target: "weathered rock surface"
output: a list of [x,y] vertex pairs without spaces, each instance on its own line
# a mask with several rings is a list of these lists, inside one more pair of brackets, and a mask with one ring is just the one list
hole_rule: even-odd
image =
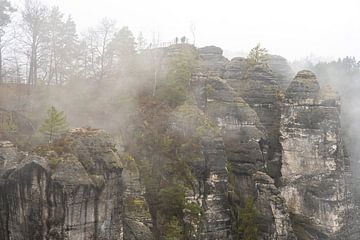
[[347,207],[345,174],[344,167],[345,161],[341,135],[340,114],[340,104],[338,96],[328,88],[321,90],[314,74],[308,71],[300,71],[288,88],[285,95],[284,104],[282,109],[281,124],[282,166],[281,170],[282,176],[282,185],[281,192],[285,199],[290,212],[294,216],[295,226],[298,235],[312,239],[349,239],[341,235],[346,224],[346,213]]
[[279,134],[281,90],[272,71],[265,66],[259,64],[247,69],[245,74],[242,78],[226,79],[227,83],[235,90],[258,115],[260,123],[264,126],[267,137],[265,138],[268,142],[268,153],[265,165],[269,174],[276,179],[280,177],[281,153],[281,147],[279,141]]
[[[193,137],[191,133],[198,131],[199,127],[203,130],[199,134],[201,151],[197,158],[191,161],[191,168],[192,174],[197,181],[192,182],[194,186],[187,191],[186,198],[188,203],[194,203],[202,208],[203,216],[199,224],[192,222],[190,217],[185,211],[184,221],[188,227],[192,229],[193,234],[186,236],[186,239],[232,239],[231,223],[229,202],[227,196],[227,172],[226,167],[227,161],[225,149],[223,140],[221,136],[214,127],[201,125],[205,123],[204,121],[199,122],[195,120],[198,117],[204,117],[203,113],[195,103],[189,104],[185,103],[184,105],[179,107],[178,111],[174,112],[174,119],[172,123],[172,129],[178,133],[183,133],[189,137]],[[199,84],[196,80],[192,84]],[[186,116],[194,116],[198,116],[194,118]]]
[[254,66],[249,66],[246,59],[240,57],[234,58],[223,66],[220,62],[222,51],[212,46],[199,49],[200,57],[202,56],[202,51],[206,52],[205,56],[212,56],[207,57],[205,61],[201,61],[201,66],[200,70],[204,73],[209,73],[208,69],[216,69],[223,73],[214,75],[225,80],[232,88],[257,114],[261,124],[265,129],[266,139],[268,147],[268,151],[265,167],[268,174],[278,180],[281,175],[281,146],[279,142],[279,128],[281,111],[280,106],[284,90],[289,83],[293,74],[287,62],[283,57],[275,55],[268,55],[268,60],[267,64],[258,64]]
[[[263,128],[255,111],[223,80],[217,77],[208,77],[205,75],[199,74],[192,79],[192,88],[200,108],[210,116],[217,124],[221,128],[227,159],[229,200],[232,211],[232,224],[233,230],[237,228],[235,219],[240,213],[246,201],[250,198],[255,198],[255,207],[259,210],[260,218],[264,220],[259,224],[259,239],[295,239],[292,229],[290,219],[285,206],[284,201],[271,178],[260,170],[265,170],[265,160],[267,157],[267,147]],[[233,234],[235,238],[238,237],[235,230]]]
[[277,55],[273,55],[269,54],[267,55],[268,59],[268,64],[270,68],[273,72],[275,76],[275,80],[283,90],[286,90],[287,88],[294,76],[294,73],[291,68],[287,61],[284,57]]
[[[359,208],[348,190],[348,162],[341,135],[340,112],[340,101],[336,93],[329,87],[320,88],[314,74],[308,71],[300,71],[293,81],[288,81],[293,74],[285,59],[279,56],[270,55],[268,64],[249,67],[245,58],[235,58],[230,61],[223,57],[221,48],[211,46],[199,49],[200,64],[199,71],[191,78],[190,85],[195,101],[187,104],[202,116],[209,117],[217,126],[219,133],[202,135],[201,154],[191,162],[191,170],[195,181],[193,189],[188,190],[186,200],[197,204],[205,212],[201,222],[194,228],[196,235],[186,236],[190,239],[241,239],[241,216],[249,199],[253,201],[257,216],[256,226],[259,240],[334,239],[354,240],[358,238]],[[122,239],[135,240],[152,239],[157,223],[148,212],[158,201],[148,202],[150,198],[145,198],[145,188],[138,172],[123,168],[113,139],[103,131],[80,128],[69,132],[49,146],[32,153],[19,152],[10,141],[0,141],[0,240],[47,239]],[[189,45],[175,45],[158,50],[149,50],[150,61],[159,60],[158,76],[166,74],[166,60],[178,54],[179,47],[193,47]],[[186,121],[181,123],[175,110],[170,130],[183,132],[196,129]],[[184,211],[184,225],[191,223]],[[0,111],[0,116],[9,117]]]
[[290,217],[284,198],[281,196],[280,191],[275,185],[274,181],[271,177],[266,174],[262,172],[256,172],[252,177],[255,184],[255,188],[257,193],[257,206],[261,214],[260,222],[261,226],[260,230],[263,232],[260,239],[294,240],[298,238],[293,231],[292,223]]
[[246,58],[238,57],[232,59],[231,60],[225,67],[225,71],[223,77],[225,79],[241,79],[245,76],[247,68],[247,62]]
[[226,155],[222,138],[203,139],[203,151],[204,155],[203,172],[205,173],[202,179],[203,190],[199,192],[199,199],[201,199],[201,205],[204,210],[205,216],[202,225],[202,231],[200,235],[201,239],[232,239],[231,230],[230,208],[227,197],[227,182],[226,159]]
[[152,226],[151,217],[149,212],[149,208],[145,198],[145,187],[141,183],[139,172],[136,170],[132,170],[124,169],[122,176],[126,189],[123,195],[123,214],[124,236],[124,240],[131,240],[154,239],[151,231]]
[[198,49],[199,55],[201,60],[200,65],[201,72],[206,73],[206,74],[215,76],[222,77],[225,71],[225,67],[229,60],[225,58],[222,54],[223,54],[223,50],[221,48],[214,46],[209,46]]
[[104,132],[96,130],[80,129],[67,134],[56,142],[48,149],[39,149],[43,158],[37,155],[18,152],[9,142],[1,142],[0,149],[1,178],[0,185],[1,191],[0,204],[1,208],[0,221],[0,239],[12,239],[17,240],[30,238],[35,240],[50,239],[119,239],[123,237],[122,211],[122,193],[124,189],[121,176],[122,170],[112,139]]

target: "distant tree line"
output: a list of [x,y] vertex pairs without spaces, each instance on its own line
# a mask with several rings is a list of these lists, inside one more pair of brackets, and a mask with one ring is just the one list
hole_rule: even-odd
[[23,5],[16,10],[8,0],[0,0],[0,83],[12,83],[36,85],[63,85],[68,82],[75,79],[95,80],[99,81],[124,74],[131,69],[138,53],[142,51],[147,45],[145,40],[141,33],[136,39],[128,27],[118,28],[113,20],[103,19],[96,27],[89,29],[86,33],[79,35],[76,30],[76,25],[71,16],[65,16],[57,6],[49,7],[38,0],[25,0]]

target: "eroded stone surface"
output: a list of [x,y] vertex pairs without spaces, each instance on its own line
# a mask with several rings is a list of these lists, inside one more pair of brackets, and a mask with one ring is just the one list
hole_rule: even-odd
[[47,239],[119,239],[123,237],[122,211],[122,196],[123,188],[121,176],[122,168],[112,140],[106,133],[96,130],[82,129],[81,131],[77,131],[66,134],[47,149],[39,149],[39,153],[42,157],[32,154],[25,154],[17,151],[12,145],[7,142],[0,145],[0,158],[2,162],[0,187],[1,191],[0,205],[1,209],[0,219],[1,239],[12,239],[17,240],[30,238],[38,240]]
[[339,113],[340,107],[339,97],[328,87],[321,90],[314,74],[308,71],[300,71],[290,85],[285,94],[284,104],[282,109],[281,124],[282,168],[282,194],[286,200],[289,210],[295,217],[302,219],[301,227],[297,226],[298,230],[312,238],[337,239],[345,226],[346,205],[346,187],[344,165],[344,160]]
[[232,230],[236,229],[236,217],[244,206],[244,203],[250,198],[254,198],[256,207],[259,211],[261,222],[259,225],[259,239],[296,239],[293,233],[289,216],[285,205],[284,200],[275,186],[273,180],[266,174],[262,172],[265,168],[268,151],[265,129],[260,122],[257,114],[239,95],[225,80],[217,77],[208,77],[202,74],[197,74],[192,80],[192,88],[195,93],[196,98],[200,108],[214,120],[221,130],[227,159],[229,202],[232,213]]

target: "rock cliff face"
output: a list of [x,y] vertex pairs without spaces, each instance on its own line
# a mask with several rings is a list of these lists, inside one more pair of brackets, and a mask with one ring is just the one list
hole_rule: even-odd
[[118,239],[123,237],[122,211],[122,193],[124,189],[122,185],[122,168],[113,142],[107,134],[102,131],[79,129],[64,136],[47,149],[38,149],[38,153],[42,156],[20,152],[9,142],[1,142],[0,147],[1,180],[0,185],[1,191],[0,204],[1,208],[0,221],[0,239],[37,239]]
[[[179,117],[185,112],[178,109],[185,106],[195,109],[200,117],[207,116],[220,132],[201,135],[201,153],[191,164],[191,171],[195,179],[194,188],[186,191],[186,200],[200,206],[204,216],[196,226],[192,226],[196,235],[186,236],[190,239],[245,239],[243,228],[250,224],[259,240],[357,239],[356,215],[359,211],[348,190],[347,173],[348,161],[342,141],[340,118],[340,99],[330,87],[320,88],[314,74],[308,71],[300,71],[291,82],[293,74],[285,59],[279,56],[270,55],[268,64],[249,67],[245,58],[235,58],[230,61],[222,56],[222,49],[212,46],[199,49],[199,68],[190,80],[189,84],[194,100],[180,106],[170,114],[169,131],[184,133],[196,129],[186,121],[182,122]],[[119,239],[142,240],[153,239],[156,222],[149,211],[155,204],[145,197],[146,191],[139,172],[123,169],[120,155],[113,139],[103,131],[83,128],[70,131],[50,145],[29,153],[18,151],[10,141],[0,141],[0,240],[47,239]],[[166,49],[161,49],[161,53],[167,57],[175,55],[179,52],[176,45]],[[185,211],[182,225],[192,224]],[[159,76],[163,74],[160,67]]]
[[[207,77],[201,74],[196,76],[192,79],[192,87],[196,93],[197,101],[200,105],[200,108],[216,121],[221,130],[227,158],[228,184],[229,199],[232,212],[232,219],[236,219],[240,216],[246,202],[250,199],[255,199],[254,203],[259,212],[259,239],[295,239],[293,233],[289,216],[279,190],[277,190],[272,179],[264,173],[266,161],[268,153],[266,142],[266,135],[257,115],[255,111],[223,80],[217,77]],[[232,226],[233,230],[239,228],[236,221],[232,221]],[[233,231],[234,238],[240,237],[236,231]]]
[[257,114],[262,125],[264,126],[268,144],[268,154],[265,160],[266,161],[265,166],[269,174],[273,177],[277,179],[280,175],[279,171],[281,162],[281,152],[279,140],[280,107],[279,94],[281,94],[281,90],[275,79],[276,79],[274,73],[266,67],[261,65],[257,65],[247,69],[245,73],[241,77],[234,79],[225,79],[229,84],[249,105]]
[[202,230],[200,235],[201,239],[232,239],[230,224],[231,223],[229,203],[227,197],[227,182],[226,159],[226,155],[222,138],[207,138],[203,140],[203,150],[204,156],[202,166],[202,171],[205,173],[201,179],[201,189],[196,195],[195,193],[196,198],[201,199],[201,205],[204,210],[204,218],[201,226]]
[[282,176],[282,186],[281,191],[286,200],[289,209],[295,218],[301,217],[301,224],[295,223],[299,231],[303,228],[301,234],[307,235],[311,239],[340,239],[339,235],[342,231],[346,224],[346,212],[347,208],[346,197],[345,167],[344,149],[342,143],[340,120],[340,103],[338,97],[329,87],[321,90],[314,74],[308,71],[300,71],[286,91],[282,113],[281,124],[282,166],[281,170]]
[[269,53],[268,58],[268,64],[270,68],[274,73],[276,82],[277,82],[280,87],[284,90],[288,89],[287,88],[294,76],[294,74],[286,59],[280,56],[276,55],[270,55]]
[[209,47],[204,47],[199,49],[199,53],[201,60],[200,65],[202,73],[203,72],[209,75],[213,75],[215,76],[222,77],[224,73],[225,67],[229,60],[225,58],[222,54],[223,54],[223,50],[221,48],[213,46],[207,46]]
[[234,58],[222,68],[218,56],[211,65],[206,61],[200,66],[204,74],[215,64],[218,71],[224,74],[201,76],[206,85],[202,88],[210,91],[199,91],[207,98],[198,100],[208,114],[214,118],[222,128],[228,164],[228,186],[230,205],[233,211],[232,221],[241,224],[241,219],[236,219],[237,215],[243,211],[242,206],[248,196],[254,197],[256,205],[259,210],[262,221],[259,221],[259,239],[351,239],[347,234],[349,212],[353,207],[353,203],[349,200],[345,178],[345,165],[346,159],[342,143],[340,119],[339,120],[340,102],[336,94],[328,87],[321,90],[315,76],[311,72],[305,71],[299,72],[291,84],[292,71],[281,56],[269,55],[268,65],[258,65],[248,68],[244,58]]

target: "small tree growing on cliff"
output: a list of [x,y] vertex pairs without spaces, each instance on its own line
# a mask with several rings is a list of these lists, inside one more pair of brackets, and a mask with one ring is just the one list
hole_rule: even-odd
[[249,54],[247,58],[249,65],[254,66],[252,65],[261,64],[266,64],[268,59],[267,58],[267,54],[268,52],[266,48],[262,48],[259,42],[255,47],[251,49]]
[[239,210],[237,222],[238,220],[238,226],[237,226],[240,239],[249,240],[255,240],[257,239],[258,229],[258,214],[255,205],[253,197],[249,197],[246,201],[244,206],[240,211]]
[[68,124],[66,120],[66,117],[63,111],[59,112],[60,111],[57,111],[55,107],[51,106],[48,110],[47,115],[47,117],[40,128],[39,131],[49,137],[49,143],[51,143],[54,136],[66,132],[68,128]]

